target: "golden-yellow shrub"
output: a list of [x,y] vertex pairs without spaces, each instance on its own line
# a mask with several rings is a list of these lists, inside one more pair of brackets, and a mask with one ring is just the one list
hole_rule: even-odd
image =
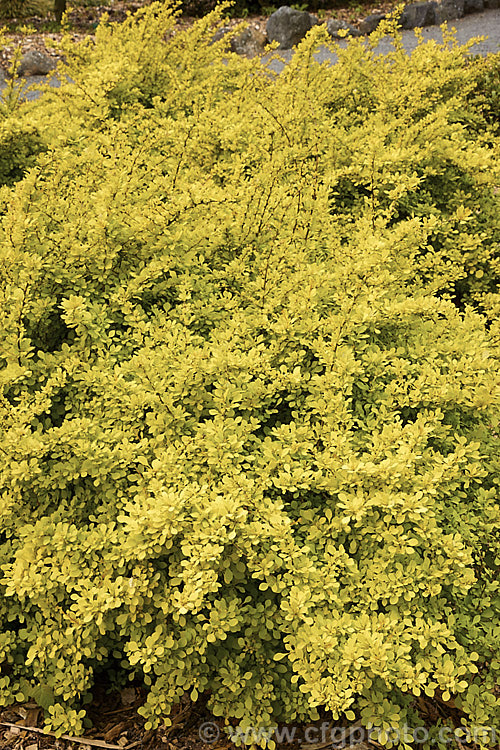
[[81,731],[86,699],[96,674],[118,663],[122,679],[135,679],[149,688],[143,713],[153,727],[183,694],[208,694],[215,715],[238,719],[241,729],[314,718],[320,708],[381,727],[420,723],[416,695],[453,697],[469,723],[494,724],[498,716],[498,585],[499,383],[493,299],[498,278],[498,140],[489,125],[470,116],[480,61],[464,66],[464,50],[450,43],[421,45],[410,60],[400,50],[383,59],[355,40],[333,68],[313,62],[322,29],[313,29],[283,73],[274,76],[261,62],[238,59],[210,40],[221,17],[216,12],[180,34],[169,10],[155,4],[120,27],[102,25],[92,43],[66,49],[70,81],[10,113],[22,130],[29,123],[43,139],[20,179],[1,190],[1,543],[0,651],[6,668],[0,681],[2,703],[33,698],[45,707],[51,729]]

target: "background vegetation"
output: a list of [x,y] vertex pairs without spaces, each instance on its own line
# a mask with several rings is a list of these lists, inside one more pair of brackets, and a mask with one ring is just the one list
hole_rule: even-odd
[[[68,4],[65,0],[0,0],[0,19],[25,19],[35,16],[43,18],[47,23],[54,22],[54,17],[60,22],[62,14],[67,8],[71,22],[77,25],[83,21],[87,11],[95,7],[100,13],[106,8],[112,13],[125,13],[129,10],[135,12],[140,6],[148,4],[149,0],[114,0],[99,2],[99,0],[74,0]],[[368,13],[374,10],[392,8],[396,3],[386,0],[309,0],[309,2],[291,2],[291,7],[301,10],[307,10],[319,13],[320,17],[328,11],[336,14],[340,9],[343,13],[348,12]],[[274,4],[269,0],[235,0],[232,6],[231,15],[241,19],[251,15],[269,15],[277,9],[279,4]],[[182,0],[180,7],[184,15],[190,17],[199,17],[213,10],[217,5],[216,0]]]

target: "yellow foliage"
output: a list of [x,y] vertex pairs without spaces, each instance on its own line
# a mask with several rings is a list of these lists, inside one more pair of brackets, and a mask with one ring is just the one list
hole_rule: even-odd
[[[498,135],[474,91],[484,66],[455,44],[421,44],[410,59],[399,49],[384,58],[354,39],[333,67],[316,63],[313,55],[325,32],[314,28],[279,77],[259,61],[241,60],[211,41],[221,10],[176,33],[171,9],[155,3],[120,26],[101,24],[94,40],[75,47],[65,40],[68,79],[37,101],[5,109],[0,125],[1,505],[0,652],[9,672],[0,682],[1,703],[34,698],[46,709],[47,728],[78,733],[83,725],[82,699],[91,691],[95,673],[119,662],[123,679],[137,679],[149,690],[142,713],[154,727],[183,695],[209,694],[212,712],[254,727],[315,718],[320,707],[384,728],[418,720],[413,695],[452,695],[471,723],[488,724],[498,719],[498,488],[499,484],[498,265]],[[26,144],[15,156],[10,145],[15,137]]]

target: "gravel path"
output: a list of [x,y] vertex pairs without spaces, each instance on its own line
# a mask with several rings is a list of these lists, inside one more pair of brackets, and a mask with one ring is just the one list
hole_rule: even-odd
[[[455,28],[457,32],[457,38],[460,43],[464,43],[473,37],[482,36],[487,36],[486,40],[476,44],[472,49],[472,53],[479,53],[483,55],[500,51],[500,9],[495,9],[476,14],[470,15],[449,23],[449,28]],[[403,31],[402,35],[404,48],[410,53],[417,46],[417,40],[413,31]],[[440,27],[432,26],[422,29],[424,40],[434,39],[442,42],[442,35]],[[334,62],[335,58],[326,48],[321,47],[315,58],[321,62],[327,60]],[[378,53],[388,53],[392,47],[390,38],[388,37],[381,41],[377,48]],[[44,76],[34,76],[27,79],[28,85],[48,82]],[[277,60],[272,60],[269,65],[274,71],[282,70],[284,63]],[[279,52],[285,61],[289,61],[293,54],[292,50]],[[40,92],[32,91],[26,93],[26,99],[31,100],[38,98]],[[6,86],[5,75],[0,68],[0,92]],[[59,81],[55,78],[50,81],[51,86],[59,86]],[[341,40],[340,45],[344,46],[348,43]]]

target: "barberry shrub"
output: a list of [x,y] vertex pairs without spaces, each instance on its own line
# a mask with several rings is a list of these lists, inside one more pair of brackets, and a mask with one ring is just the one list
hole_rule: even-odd
[[498,277],[498,137],[473,102],[483,65],[448,38],[443,45],[421,43],[410,59],[397,47],[389,57],[376,56],[373,43],[353,40],[334,66],[316,64],[313,51],[326,37],[315,27],[280,75],[273,74],[263,62],[238,58],[212,39],[221,11],[178,33],[171,10],[154,4],[121,26],[101,25],[93,42],[64,46],[68,60],[61,87],[15,109],[19,128],[34,128],[44,142],[20,178],[1,187],[1,516],[0,702],[35,700],[46,709],[46,728],[80,733],[95,677],[109,670],[148,688],[141,714],[155,727],[183,695],[206,695],[214,715],[236,721],[242,730],[316,718],[319,711],[382,728],[423,724],[421,695],[456,705],[467,724],[495,725],[499,717],[499,566],[498,329],[495,311]]

